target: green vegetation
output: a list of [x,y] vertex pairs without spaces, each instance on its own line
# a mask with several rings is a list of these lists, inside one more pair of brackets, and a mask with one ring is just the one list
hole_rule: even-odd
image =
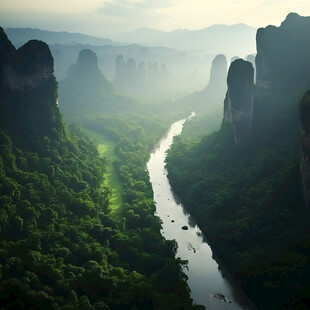
[[125,204],[139,201],[139,203],[143,202],[144,195],[149,199],[153,199],[153,195],[146,170],[146,164],[149,157],[149,153],[153,146],[160,138],[164,133],[169,123],[154,117],[129,116],[125,117],[115,116],[98,116],[100,117],[88,119],[84,121],[84,125],[90,133],[91,131],[99,142],[103,142],[104,147],[108,150],[107,155],[111,173],[112,171],[111,180],[112,190],[115,189],[118,194],[123,193],[122,199]]
[[[101,309],[122,310],[129,309],[202,309],[198,306],[193,306],[183,269],[185,262],[175,258],[177,247],[174,241],[166,241],[160,234],[161,224],[159,218],[154,216],[155,208],[153,194],[145,168],[150,149],[163,133],[166,128],[163,121],[146,117],[127,117],[105,116],[94,119],[82,120],[84,125],[100,134],[107,155],[112,154],[111,159],[99,156],[97,147],[78,125],[71,125],[69,130],[64,123],[57,105],[57,83],[52,76],[26,88],[12,89],[6,84],[0,95],[0,262],[0,309],[84,309],[88,310]],[[117,175],[117,186],[121,185],[117,201],[111,201],[113,193],[107,183],[114,185],[107,179],[112,163]],[[40,59],[34,73],[40,75]],[[34,44],[33,54],[37,51]],[[114,207],[119,204],[118,210]]]
[[90,135],[95,138],[95,139],[98,144],[98,148],[99,156],[106,159],[107,173],[107,178],[102,181],[102,186],[108,186],[111,190],[111,196],[109,206],[112,212],[117,213],[120,209],[123,203],[122,197],[123,195],[123,190],[122,185],[119,179],[113,163],[116,159],[115,148],[115,142],[109,139],[103,134],[90,130],[86,130]]
[[[124,202],[120,219],[116,221],[114,215],[109,212],[110,189],[101,185],[106,168],[105,159],[100,159],[95,146],[81,130],[76,126],[71,129],[75,135],[69,134],[65,140],[44,138],[41,152],[24,151],[13,143],[5,133],[1,134],[1,249],[0,263],[2,268],[0,287],[0,307],[4,309],[37,309],[41,308],[50,309],[147,309],[192,309],[184,274],[181,270],[182,262],[174,259],[176,244],[172,242],[166,242],[160,234],[160,222],[153,214],[155,210],[147,175],[143,168],[147,152],[144,145],[146,134],[138,129],[135,133],[141,136],[141,141],[132,146],[135,151],[128,149],[133,141],[123,139],[117,146],[117,153],[120,158],[128,160],[125,164],[119,160],[115,165],[124,186]],[[139,143],[144,147],[137,149]]]
[[310,271],[309,254],[310,243],[309,226],[309,211],[304,208],[300,181],[299,152],[300,148],[298,136],[293,128],[286,129],[284,122],[278,122],[271,131],[268,125],[264,130],[260,127],[253,132],[252,139],[247,145],[237,147],[234,143],[231,128],[223,125],[219,131],[205,137],[199,142],[192,142],[190,138],[191,127],[185,127],[184,134],[176,138],[167,158],[167,166],[171,183],[189,211],[195,216],[202,230],[206,235],[216,253],[235,276],[259,309],[266,309],[267,300],[269,309],[306,309],[308,300],[304,298],[309,295],[308,275]]

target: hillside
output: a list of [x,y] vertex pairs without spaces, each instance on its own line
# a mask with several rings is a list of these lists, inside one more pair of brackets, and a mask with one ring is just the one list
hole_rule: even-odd
[[[168,155],[167,166],[171,183],[189,211],[194,215],[216,253],[231,271],[248,295],[259,309],[308,309],[309,283],[307,277],[310,269],[309,260],[310,231],[309,220],[309,212],[304,203],[309,192],[308,161],[308,95],[303,97],[306,90],[310,88],[309,74],[305,68],[309,68],[309,17],[302,17],[296,14],[289,14],[280,27],[269,26],[258,30],[257,37],[257,84],[253,83],[254,74],[252,64],[242,60],[235,60],[230,67],[227,80],[228,89],[224,103],[224,114],[220,130],[193,144],[189,137],[195,135],[190,126],[184,130],[184,134],[177,139]],[[303,135],[302,154],[300,143],[301,139],[300,116],[302,121]],[[303,157],[302,170],[299,168]]]
[[[78,125],[72,125],[69,129],[63,120],[57,104],[57,85],[53,72],[53,59],[47,44],[33,39],[16,51],[1,27],[0,32],[0,107],[1,111],[0,134],[0,220],[0,268],[0,309],[7,309],[153,309],[201,309],[192,304],[182,268],[183,263],[174,258],[176,246],[173,242],[166,242],[160,234],[160,222],[154,215],[155,208],[150,187],[131,173],[127,173],[124,178],[131,176],[128,182],[131,188],[123,187],[127,196],[120,216],[112,213],[110,207],[111,190],[106,184],[106,158],[100,158],[96,146]],[[96,57],[86,50],[75,68],[97,74]],[[142,145],[136,144],[135,151],[140,167],[140,162],[148,152],[147,144],[152,143],[149,136],[139,130]],[[119,144],[119,152],[128,160],[132,157],[127,147]],[[130,170],[130,160],[125,166]],[[89,61],[85,67],[85,59]],[[135,132],[137,128],[129,128]],[[154,132],[152,138],[159,133]]]

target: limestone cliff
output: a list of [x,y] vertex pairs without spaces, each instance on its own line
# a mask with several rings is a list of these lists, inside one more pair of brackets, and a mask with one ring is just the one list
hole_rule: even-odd
[[67,73],[67,77],[71,79],[76,83],[78,87],[85,88],[85,86],[89,84],[94,88],[100,87],[106,89],[111,89],[111,86],[105,76],[99,68],[98,63],[98,58],[96,53],[89,49],[84,49],[80,51],[76,64],[72,64],[69,68]]
[[1,83],[0,106],[0,128],[6,131],[20,143],[26,144],[31,148],[31,140],[35,146],[34,140],[40,141],[45,136],[50,135],[55,130],[57,135],[64,133],[64,129],[57,104],[57,86],[55,78],[53,74],[54,68],[53,69],[54,62],[51,53],[47,44],[41,41],[34,40],[30,41],[16,51],[5,35],[4,31],[0,27],[0,79]]
[[76,70],[77,70],[76,74],[99,74],[100,70],[98,64],[98,58],[96,54],[92,50],[88,49],[84,49],[80,51],[77,61],[76,66]]
[[301,177],[305,204],[308,209],[310,206],[310,91],[308,91],[303,98],[300,107],[301,131],[301,165],[300,163]]
[[227,77],[227,60],[225,55],[219,54],[213,59],[210,72],[210,77],[208,85],[201,91],[189,97],[189,103],[193,108],[194,110],[198,112],[202,109],[204,111],[218,111],[220,112],[227,89],[227,85],[226,81]]
[[15,48],[14,47],[7,37],[7,36],[2,28],[0,26],[0,88],[2,91],[4,80],[3,82],[4,76],[4,69],[9,60],[9,59],[14,52],[15,52]]
[[256,86],[261,89],[284,92],[289,92],[295,88],[306,90],[310,84],[310,77],[309,73],[310,63],[310,17],[302,17],[295,13],[290,13],[280,27],[270,26],[258,29],[256,39],[257,45],[256,68],[257,73],[256,82]]
[[226,90],[226,86],[227,66],[227,61],[225,55],[219,54],[221,55],[218,55],[213,59],[211,68],[210,73],[210,79],[207,88],[212,89],[216,88],[220,90],[225,92]]
[[239,144],[245,141],[251,131],[253,120],[254,98],[254,70],[251,63],[238,58],[230,66],[227,79],[227,84],[228,88],[224,104],[224,118],[223,123],[230,124],[233,130],[235,144]]
[[110,106],[112,105],[111,98],[113,99],[115,95],[114,89],[103,73],[101,71],[98,65],[98,58],[96,53],[89,49],[82,49],[80,52],[76,63],[70,66],[67,73],[67,78],[63,79],[59,84],[59,105],[63,114],[67,117],[71,117],[74,115],[81,113],[97,113],[99,109],[102,112],[103,107],[107,108],[107,102]]
[[4,83],[8,85],[13,90],[20,90],[33,89],[41,85],[47,80],[53,77],[54,63],[51,53],[47,44],[41,41],[32,40],[28,42],[14,53],[4,67]]

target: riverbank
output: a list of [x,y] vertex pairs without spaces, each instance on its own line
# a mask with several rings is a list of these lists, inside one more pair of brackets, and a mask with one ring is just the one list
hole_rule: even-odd
[[[166,152],[173,142],[173,138],[182,132],[183,125],[186,119],[184,119],[172,124],[168,132],[155,147],[150,156],[150,159],[147,165],[154,194],[154,199],[156,203],[156,213],[160,218],[162,222],[162,234],[167,240],[171,240],[175,239],[178,245],[177,255],[182,260],[188,260],[188,269],[183,269],[188,277],[188,284],[191,290],[191,296],[195,303],[203,305],[209,309],[239,309],[253,309],[243,305],[243,301],[237,299],[240,295],[233,293],[240,288],[235,287],[222,272],[223,268],[219,266],[215,259],[211,249],[205,241],[202,233],[192,216],[188,213],[174,193],[168,181],[165,165]],[[185,225],[188,229],[182,229]]]

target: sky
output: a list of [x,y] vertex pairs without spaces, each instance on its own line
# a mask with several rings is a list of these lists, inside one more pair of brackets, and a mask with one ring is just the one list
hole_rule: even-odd
[[304,16],[310,16],[310,0],[0,0],[0,26],[5,27],[27,27],[58,31],[79,32],[96,36],[113,38],[122,33],[130,32],[140,27],[148,27],[164,31],[171,31],[177,29],[201,29],[214,24],[229,24],[244,23],[259,28],[270,24],[279,26],[289,12],[295,12]]

